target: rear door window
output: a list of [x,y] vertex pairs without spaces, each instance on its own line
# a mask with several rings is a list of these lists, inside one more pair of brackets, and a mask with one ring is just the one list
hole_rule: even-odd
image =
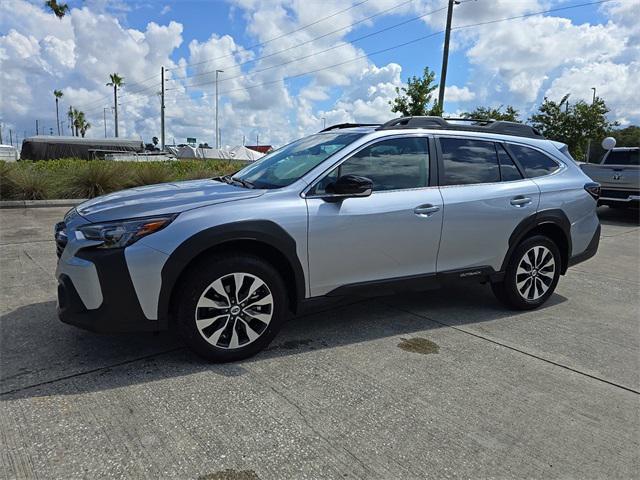
[[500,167],[501,177],[502,181],[510,181],[519,180],[523,178],[520,172],[512,159],[506,151],[503,145],[498,143],[496,146]]
[[500,171],[494,142],[478,140],[440,137],[439,140],[442,152],[443,168],[442,185],[462,185],[500,182]]
[[548,156],[541,152],[532,148],[524,146],[512,144],[508,144],[508,148],[520,165],[523,167],[525,175],[530,178],[538,177],[550,174],[559,169],[560,168],[559,164]]

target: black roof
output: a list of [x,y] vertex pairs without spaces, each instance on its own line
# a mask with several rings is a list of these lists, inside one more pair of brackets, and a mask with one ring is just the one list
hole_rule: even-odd
[[375,126],[377,130],[416,129],[436,129],[460,131],[471,131],[525,137],[539,139],[544,139],[543,135],[533,127],[522,123],[481,119],[453,118],[443,119],[445,118],[434,116],[410,116],[393,119],[381,125],[377,124],[359,124],[349,123],[334,125],[323,130],[323,132],[335,129],[369,126]]

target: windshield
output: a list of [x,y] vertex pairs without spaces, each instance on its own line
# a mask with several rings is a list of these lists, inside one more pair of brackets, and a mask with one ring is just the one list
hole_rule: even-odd
[[330,156],[361,137],[364,133],[322,133],[300,139],[273,152],[236,173],[233,178],[250,184],[257,188],[265,188],[270,189],[283,187],[289,185],[303,176]]

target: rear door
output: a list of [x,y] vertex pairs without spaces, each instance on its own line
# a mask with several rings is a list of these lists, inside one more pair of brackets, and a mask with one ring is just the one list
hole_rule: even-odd
[[437,145],[439,161],[439,180],[444,206],[442,237],[437,266],[439,272],[465,269],[473,267],[492,267],[495,271],[499,270],[509,247],[508,242],[513,231],[520,222],[537,211],[540,195],[537,185],[525,177],[504,148],[502,143],[483,139],[448,136],[437,137]]

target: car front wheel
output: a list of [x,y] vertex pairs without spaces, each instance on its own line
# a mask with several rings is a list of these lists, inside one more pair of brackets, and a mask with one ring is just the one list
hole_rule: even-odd
[[561,259],[559,250],[555,243],[545,236],[538,235],[525,240],[515,249],[508,263],[503,281],[491,284],[493,291],[497,298],[509,307],[522,310],[534,309],[545,303],[555,290],[560,276]]
[[210,257],[189,271],[178,297],[177,319],[181,338],[197,353],[213,362],[224,362],[238,360],[252,356],[267,346],[278,332],[287,315],[285,286],[277,271],[268,263],[256,256],[235,256]]

